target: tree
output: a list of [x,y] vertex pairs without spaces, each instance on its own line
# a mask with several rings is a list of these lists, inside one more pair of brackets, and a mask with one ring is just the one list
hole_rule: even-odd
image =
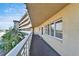
[[25,35],[26,34],[19,31],[14,28],[12,29],[10,28],[8,32],[1,37],[4,39],[2,39],[4,43],[3,45],[3,49],[7,52],[8,52],[14,47],[22,40]]

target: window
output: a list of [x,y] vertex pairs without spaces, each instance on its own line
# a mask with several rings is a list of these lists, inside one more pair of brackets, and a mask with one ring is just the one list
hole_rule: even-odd
[[64,21],[60,20],[57,20],[59,21],[56,21],[50,25],[51,27],[51,36],[54,36],[56,38],[63,39],[63,36],[62,31],[63,33],[62,28],[62,22]]
[[49,34],[49,23],[48,25],[48,36]]
[[52,23],[51,26],[51,35],[54,36],[54,23]]
[[48,34],[48,29],[46,24],[45,29],[45,34]]
[[41,30],[42,36],[43,34],[43,28],[42,26]]
[[62,39],[62,20],[58,21],[55,23],[55,36],[61,39]]
[[49,35],[49,24],[45,26],[45,33]]
[[40,32],[40,27],[39,30]]

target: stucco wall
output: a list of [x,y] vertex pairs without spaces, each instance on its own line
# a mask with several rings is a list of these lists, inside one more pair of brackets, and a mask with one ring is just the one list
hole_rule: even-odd
[[[68,5],[56,14],[50,18],[44,23],[40,25],[40,26],[35,28],[35,33],[41,35],[42,36],[47,43],[52,47],[61,55],[69,56],[68,55],[70,56],[71,54],[71,56],[78,55],[79,55],[79,4],[70,4]],[[58,19],[58,18],[62,17],[64,18],[62,18],[63,22],[63,37],[64,37],[62,41],[59,40],[55,38],[50,35],[48,35],[44,33],[44,35],[42,35],[41,34],[39,30],[39,27],[43,27],[48,24],[49,24],[54,21]]]

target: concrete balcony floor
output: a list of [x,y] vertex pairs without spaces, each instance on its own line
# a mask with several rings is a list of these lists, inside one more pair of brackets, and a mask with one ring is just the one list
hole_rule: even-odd
[[43,39],[43,38],[38,35],[33,35],[32,40],[30,52],[30,56],[60,56],[57,52],[46,43]]

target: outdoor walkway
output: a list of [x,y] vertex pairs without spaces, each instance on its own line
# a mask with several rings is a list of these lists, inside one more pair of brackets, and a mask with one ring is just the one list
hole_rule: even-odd
[[30,55],[33,56],[59,56],[59,55],[55,50],[50,47],[49,46],[46,42],[44,42],[43,38],[42,38],[38,35],[33,35],[31,48],[30,51],[31,52]]

